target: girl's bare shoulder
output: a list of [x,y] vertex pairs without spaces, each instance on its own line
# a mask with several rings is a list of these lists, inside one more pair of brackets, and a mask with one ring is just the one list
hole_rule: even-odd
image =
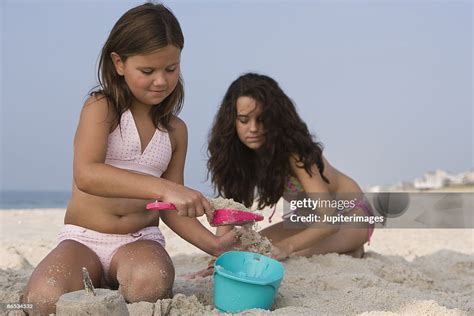
[[116,120],[115,112],[108,101],[106,97],[100,94],[95,94],[88,97],[84,103],[81,113],[81,120],[85,119],[86,120],[91,123],[97,123],[106,124],[110,126],[113,125]]
[[177,116],[175,115],[173,115],[170,121],[170,123],[172,130],[178,130],[175,132],[181,133],[179,132],[187,131],[187,127],[184,121]]
[[324,175],[329,179],[330,183],[330,191],[339,192],[357,192],[361,191],[361,189],[355,180],[350,177],[344,173],[340,171],[331,165],[327,159],[323,155],[324,167],[325,165],[324,171]]
[[177,147],[183,147],[181,146],[187,147],[187,127],[184,121],[178,117],[174,115],[173,115],[170,121],[170,128],[168,131],[173,148],[174,151]]

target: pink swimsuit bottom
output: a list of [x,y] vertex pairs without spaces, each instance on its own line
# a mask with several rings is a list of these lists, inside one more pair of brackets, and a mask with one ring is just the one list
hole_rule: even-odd
[[58,239],[59,243],[65,240],[74,240],[91,249],[98,257],[102,265],[104,280],[107,281],[111,261],[114,255],[121,246],[140,240],[150,240],[158,242],[164,249],[165,245],[165,240],[163,235],[157,226],[146,227],[134,233],[126,234],[110,234],[102,233],[79,226],[67,224],[63,226],[58,235]]
[[[374,214],[371,207],[369,202],[365,199],[361,200],[359,200],[351,210],[350,208],[350,211],[358,209],[362,209],[367,216],[374,216]],[[368,245],[370,245],[371,235],[372,237],[373,231],[373,225],[369,224],[368,225]]]

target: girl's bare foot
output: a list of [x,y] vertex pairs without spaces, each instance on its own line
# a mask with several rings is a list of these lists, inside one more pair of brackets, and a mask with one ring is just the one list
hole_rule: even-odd
[[214,269],[213,265],[202,270],[195,272],[190,273],[183,275],[184,278],[190,280],[188,279],[203,278],[212,275],[214,271]]
[[214,271],[214,263],[217,258],[216,257],[212,257],[208,263],[208,267],[199,271],[195,272],[188,273],[182,276],[186,279],[188,279],[203,278],[212,275]]

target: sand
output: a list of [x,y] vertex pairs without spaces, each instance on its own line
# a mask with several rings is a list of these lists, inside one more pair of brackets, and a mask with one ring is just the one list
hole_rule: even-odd
[[252,224],[247,224],[241,227],[235,227],[234,231],[239,238],[242,249],[246,251],[258,253],[268,256],[270,256],[273,248],[271,243],[269,239],[260,235],[258,232],[259,230],[259,225],[255,223],[250,223]]
[[[259,223],[250,223],[240,227],[234,227],[234,231],[240,240],[240,245],[242,249],[251,252],[259,253],[270,257],[272,250],[272,245],[269,239],[261,236],[258,232],[260,228]],[[244,205],[231,199],[227,199],[218,197],[220,198],[209,199],[211,203],[215,209],[222,209],[224,208],[236,210],[240,210],[250,212],[256,212],[248,208]]]
[[58,316],[83,316],[96,314],[103,315],[109,315],[124,316],[128,315],[128,309],[125,301],[122,295],[117,291],[111,291],[113,290],[98,288],[100,289],[95,289],[94,294],[85,293],[83,290],[67,293],[61,296],[56,305],[56,312]]
[[[251,310],[240,314],[261,315],[269,313],[277,315],[468,315],[474,314],[474,230],[450,229],[379,229],[374,233],[370,246],[366,246],[366,255],[361,259],[335,254],[319,255],[308,258],[291,258],[284,262],[285,276],[273,307],[273,311]],[[65,210],[61,209],[44,209],[40,210],[0,210],[0,303],[16,303],[34,268],[49,251],[56,246],[56,235],[62,224]],[[173,299],[161,300],[155,303],[141,302],[127,305],[130,315],[218,315],[212,304],[213,296],[212,277],[189,280],[182,277],[187,273],[205,268],[210,257],[186,242],[163,225],[162,229],[167,241],[167,247],[176,268],[176,278]],[[7,314],[6,304],[0,304],[0,315]],[[268,217],[272,210],[266,210],[263,214]],[[22,315],[17,312],[9,311],[10,315]],[[259,226],[264,227],[270,225],[266,221]]]
[[230,209],[246,211],[252,212],[252,210],[247,208],[242,204],[233,200],[234,199],[227,199],[219,197],[220,198],[214,198],[209,200],[212,205],[215,209]]

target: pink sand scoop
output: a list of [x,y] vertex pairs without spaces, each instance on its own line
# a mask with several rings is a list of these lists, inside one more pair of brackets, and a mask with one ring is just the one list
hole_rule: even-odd
[[[212,220],[210,224],[213,226],[217,226],[232,225],[241,226],[253,222],[261,221],[265,218],[261,215],[250,212],[238,210],[225,208],[221,209],[216,209]],[[176,210],[175,205],[170,203],[156,201],[151,203],[147,204],[146,209],[149,210]]]

